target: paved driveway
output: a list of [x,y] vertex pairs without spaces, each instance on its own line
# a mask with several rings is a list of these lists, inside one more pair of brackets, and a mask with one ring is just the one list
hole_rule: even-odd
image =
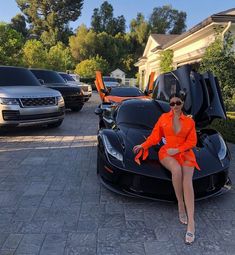
[[[235,254],[235,193],[234,189],[225,195],[196,203],[197,241],[190,247],[183,244],[185,227],[178,223],[176,205],[171,203],[153,202],[144,200],[127,198],[114,194],[99,185],[96,175],[96,137],[98,120],[93,112],[99,101],[96,93],[80,113],[68,113],[62,126],[57,129],[34,129],[30,128],[1,132],[0,143],[0,255],[25,255],[79,255],[110,254],[157,255],[161,254],[168,255],[183,254],[214,255]],[[235,159],[233,159],[231,169],[231,178],[235,184]],[[230,148],[235,158],[235,145]]]

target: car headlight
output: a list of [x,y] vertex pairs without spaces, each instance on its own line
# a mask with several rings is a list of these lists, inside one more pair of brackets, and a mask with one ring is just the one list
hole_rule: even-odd
[[57,102],[58,106],[64,106],[64,100],[62,96],[57,96]]
[[225,142],[221,136],[219,134],[218,138],[219,136],[220,148],[218,152],[218,156],[220,160],[222,160],[226,157],[227,153],[227,147]]
[[114,149],[112,145],[110,143],[106,135],[103,135],[103,141],[105,146],[108,153],[109,154],[115,158],[120,161],[123,161],[123,155]]
[[0,104],[5,105],[19,105],[19,100],[15,98],[0,98]]

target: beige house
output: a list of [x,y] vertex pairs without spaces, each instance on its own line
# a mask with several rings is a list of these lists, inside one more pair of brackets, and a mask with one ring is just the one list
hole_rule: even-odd
[[160,53],[165,50],[169,49],[173,50],[174,54],[173,59],[173,64],[174,68],[189,63],[196,63],[200,61],[204,53],[206,48],[215,40],[215,30],[219,27],[222,31],[221,37],[223,38],[225,33],[229,31],[235,35],[235,8],[229,10],[215,14],[206,19],[181,35],[174,35],[152,34],[150,35],[148,40],[142,57],[138,61],[135,65],[139,68],[140,82],[140,88],[144,89],[148,81],[149,76],[152,71],[155,71],[155,76],[158,76],[160,73]]

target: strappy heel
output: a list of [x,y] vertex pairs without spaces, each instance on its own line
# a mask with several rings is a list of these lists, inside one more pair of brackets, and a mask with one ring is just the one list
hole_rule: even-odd
[[192,232],[187,231],[185,237],[185,244],[190,245],[195,241],[195,233],[190,233]]
[[181,224],[187,225],[188,224],[188,220],[187,215],[186,213],[179,213],[179,219]]

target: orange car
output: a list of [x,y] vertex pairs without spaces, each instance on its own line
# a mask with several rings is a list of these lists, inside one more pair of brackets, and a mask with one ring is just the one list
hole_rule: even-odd
[[[150,98],[150,94],[144,93],[142,91],[135,87],[128,87],[124,86],[116,87],[109,89],[107,89],[103,81],[101,72],[100,71],[96,71],[96,77],[95,84],[98,92],[103,103],[104,102],[111,102],[119,103],[126,99],[135,98]],[[148,87],[148,91],[150,91],[153,86],[154,80],[154,72],[152,72],[150,76]]]

